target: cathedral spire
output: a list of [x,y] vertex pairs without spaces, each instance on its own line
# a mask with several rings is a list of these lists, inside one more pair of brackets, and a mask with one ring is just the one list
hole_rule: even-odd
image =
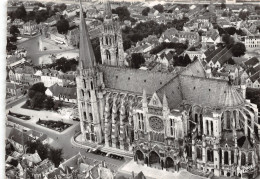
[[80,45],[79,54],[79,64],[81,68],[85,69],[89,68],[93,68],[94,67],[96,62],[93,50],[91,43],[89,34],[88,29],[86,24],[85,19],[83,15],[83,10],[81,2],[81,0],[80,1],[80,42],[79,47]]
[[109,0],[107,0],[104,4],[104,19],[110,19],[112,17],[112,13],[111,6]]

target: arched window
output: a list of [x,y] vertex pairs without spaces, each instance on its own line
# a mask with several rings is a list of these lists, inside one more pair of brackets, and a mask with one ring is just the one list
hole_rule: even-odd
[[252,152],[249,152],[248,155],[248,165],[252,164]]
[[243,167],[246,163],[246,158],[245,153],[242,152],[241,155],[241,164]]
[[208,149],[207,152],[207,157],[209,162],[213,162],[214,161],[213,158],[213,150],[212,149]]
[[88,119],[87,118],[85,110],[83,113],[84,120]]
[[93,82],[91,80],[91,90],[93,90]]
[[201,147],[197,147],[197,158],[201,160],[202,160],[202,151]]
[[234,155],[234,151],[231,151],[231,164],[235,163],[234,162],[234,158],[235,156]]
[[108,37],[104,37],[106,38],[106,45],[108,45]]
[[81,90],[82,96],[83,98],[84,96],[84,90],[83,89]]
[[109,51],[107,49],[106,52],[106,58],[109,65],[111,65],[111,56]]
[[90,121],[93,122],[93,117],[92,113],[89,113]]
[[88,92],[89,96],[89,98],[91,98],[91,94],[89,90]]
[[195,114],[195,122],[198,123],[198,114]]
[[86,83],[85,79],[83,79],[84,87],[85,89],[86,87]]
[[229,164],[229,160],[228,151],[225,151],[224,154],[224,164],[228,165]]
[[110,37],[109,40],[110,46],[112,43],[112,37]]
[[214,132],[213,127],[213,121],[210,122],[211,126],[211,135],[215,135],[212,133]]

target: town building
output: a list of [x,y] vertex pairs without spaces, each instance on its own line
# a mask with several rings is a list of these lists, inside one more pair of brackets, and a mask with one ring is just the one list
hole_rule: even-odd
[[[190,169],[204,173],[210,173],[216,176],[237,176],[242,177],[247,176],[251,178],[256,176],[258,172],[259,141],[257,140],[259,133],[258,109],[256,105],[245,99],[245,87],[235,88],[229,81],[216,79],[206,78],[205,70],[200,61],[196,60],[176,74],[153,72],[106,65],[96,65],[95,59],[89,36],[85,22],[82,20],[80,26],[80,53],[78,73],[76,78],[78,103],[82,140],[98,144],[110,149],[133,154],[135,162],[152,167],[165,169],[172,171],[181,167]],[[83,13],[81,8],[81,18]]]
[[255,35],[257,36],[247,36],[245,39],[245,43],[246,49],[250,51],[251,50],[255,50],[260,48],[260,36],[258,35],[259,36]]
[[36,35],[38,32],[38,26],[36,22],[31,20],[29,21],[24,24],[23,23],[23,27],[22,32],[20,32],[21,34],[31,36]]
[[23,87],[24,86],[20,85],[14,83],[6,82],[6,91],[7,95],[18,97],[22,95],[24,91],[23,88]]
[[51,86],[46,89],[45,94],[48,96],[50,96],[54,98],[54,100],[57,100],[66,102],[77,103],[77,99],[76,88],[74,87],[71,88],[59,86],[58,84],[55,84]]
[[179,31],[174,28],[170,28],[172,29],[167,29],[162,35],[159,41],[162,42],[174,42],[187,43],[187,41],[189,45],[193,45],[199,42],[200,41],[200,37],[198,33],[196,32],[191,32]]

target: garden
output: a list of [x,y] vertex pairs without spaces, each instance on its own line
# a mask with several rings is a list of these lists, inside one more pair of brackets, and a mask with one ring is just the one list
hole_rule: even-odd
[[39,117],[39,120],[35,123],[44,127],[46,127],[53,130],[60,132],[62,132],[71,126],[73,125],[71,124],[65,123],[62,121],[46,120],[41,120]]
[[17,113],[16,113],[9,111],[8,115],[18,118],[19,118],[23,120],[29,120],[32,118],[29,116],[25,115]]

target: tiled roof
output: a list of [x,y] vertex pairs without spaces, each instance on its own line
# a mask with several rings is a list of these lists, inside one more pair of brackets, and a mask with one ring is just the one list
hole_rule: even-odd
[[217,50],[211,51],[210,49],[211,53],[207,52],[208,53],[205,52],[206,57],[206,61],[209,62],[210,62],[210,60],[214,58],[215,54],[216,55],[223,50],[223,47],[221,46],[216,49]]
[[253,75],[250,77],[250,79],[253,83],[254,82],[258,79],[260,78],[260,71],[257,72]]
[[9,134],[10,135],[6,137],[10,139],[11,139],[16,142],[22,145],[27,143],[27,141],[30,141],[34,139],[32,138],[26,134],[26,133],[19,130],[15,128],[11,128],[11,130]]
[[56,84],[52,85],[52,86],[48,88],[53,94],[53,96],[54,96],[58,97],[59,95],[64,96],[69,99],[76,99],[77,97],[76,93],[76,89],[75,87],[73,88],[69,88],[60,86],[57,84]]
[[9,89],[18,89],[24,87],[22,85],[14,84],[16,83],[6,82],[6,88]]
[[259,58],[254,57],[250,59],[243,63],[247,66],[254,66],[260,62],[258,59]]
[[230,107],[237,106],[244,103],[244,99],[242,97],[227,81],[200,77],[191,76],[191,75],[187,76],[187,75],[180,74],[180,75],[172,80],[159,90],[157,92],[158,96],[162,99],[163,94],[165,93],[167,97],[170,109],[176,107],[184,100],[189,103],[198,104],[203,106],[218,107]]
[[37,152],[33,154],[31,154],[27,153],[29,154],[24,154],[23,157],[23,159],[25,159],[36,164],[42,161],[42,160]]
[[170,73],[166,73],[154,72],[142,70],[138,70],[126,68],[121,68],[106,66],[99,65],[98,67],[101,72],[103,72],[104,80],[104,81],[106,88],[130,92],[137,93],[141,94],[143,91],[143,89],[145,89],[147,93],[151,95],[152,93],[160,88],[167,82],[172,79],[175,75],[175,74]]

